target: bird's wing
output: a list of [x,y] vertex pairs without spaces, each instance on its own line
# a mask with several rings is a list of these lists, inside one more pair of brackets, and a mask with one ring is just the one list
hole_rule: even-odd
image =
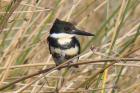
[[52,53],[51,54],[50,42],[50,37],[48,37],[47,40],[50,53],[51,55]]
[[74,41],[75,41],[77,45],[79,50],[78,49],[78,54],[80,54],[81,50],[80,44],[77,38],[75,37],[74,36]]

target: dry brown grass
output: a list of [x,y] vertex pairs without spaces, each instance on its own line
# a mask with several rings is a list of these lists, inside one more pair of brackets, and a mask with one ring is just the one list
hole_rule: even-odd
[[[5,89],[0,91],[0,93],[52,93],[56,92],[63,93],[129,93],[139,93],[140,89],[140,61],[136,61],[135,59],[140,59],[140,18],[140,0],[1,0],[0,3],[0,73],[0,88],[11,83],[12,82],[23,77],[51,67],[55,65],[49,53],[46,39],[49,33],[51,27],[55,18],[57,18],[72,22],[74,24],[79,28],[92,33],[96,33],[96,36],[92,38],[90,37],[79,37],[82,47],[82,51],[79,62],[86,62],[105,59],[109,60],[108,61],[80,65],[76,72],[68,71],[64,69],[60,71],[54,70],[38,75],[11,85],[11,86]],[[129,61],[121,60],[121,58],[130,58],[134,61]],[[115,62],[107,59],[117,59]],[[94,49],[89,49],[92,47]]]

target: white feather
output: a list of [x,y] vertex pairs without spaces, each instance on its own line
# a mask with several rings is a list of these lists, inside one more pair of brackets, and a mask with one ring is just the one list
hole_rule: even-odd
[[70,38],[60,38],[59,40],[58,38],[58,42],[60,45],[64,45],[70,43],[72,39]]
[[72,56],[77,54],[79,50],[80,49],[76,46],[74,47],[72,47],[68,49],[62,50],[59,48],[55,48],[51,47],[51,51],[59,54],[63,54],[64,57],[64,55],[68,55]]
[[56,38],[70,38],[74,36],[74,34],[61,33],[54,33],[50,35],[51,37]]
[[76,55],[78,53],[79,49],[76,45],[75,47],[73,47],[69,49],[64,50],[63,52],[67,55]]

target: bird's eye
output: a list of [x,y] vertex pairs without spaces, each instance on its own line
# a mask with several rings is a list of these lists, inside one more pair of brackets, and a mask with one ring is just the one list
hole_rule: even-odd
[[64,26],[64,30],[68,31],[72,29],[71,28],[66,26],[65,28]]

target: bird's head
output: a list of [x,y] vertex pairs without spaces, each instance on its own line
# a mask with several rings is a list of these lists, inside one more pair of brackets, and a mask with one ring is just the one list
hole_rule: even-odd
[[76,28],[72,23],[64,21],[57,19],[56,19],[50,31],[50,35],[53,37],[57,38],[66,37],[66,38],[69,37],[73,37],[77,35],[90,36],[94,36],[94,34],[88,32],[82,31]]

